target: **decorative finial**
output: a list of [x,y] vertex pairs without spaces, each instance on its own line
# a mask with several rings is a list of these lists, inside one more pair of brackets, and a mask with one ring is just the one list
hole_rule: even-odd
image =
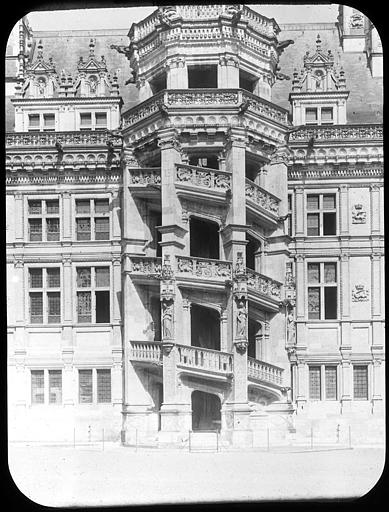
[[89,45],[90,51],[90,56],[93,57],[94,55],[95,42],[93,38],[91,38],[90,41]]
[[42,40],[39,40],[37,47],[38,52],[37,53],[37,59],[39,60],[43,60],[43,47]]
[[317,50],[317,51],[321,51],[321,44],[320,33],[319,35],[318,33],[316,42]]

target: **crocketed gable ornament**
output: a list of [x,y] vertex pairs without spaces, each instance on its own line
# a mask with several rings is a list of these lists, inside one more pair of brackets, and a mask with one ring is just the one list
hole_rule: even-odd
[[51,57],[47,60],[44,59],[43,52],[43,47],[42,40],[39,40],[37,47],[37,55],[35,60],[27,64],[25,70],[25,78],[22,84],[20,82],[16,88],[15,96],[19,96],[35,98],[44,97],[53,97],[58,87],[58,78],[53,60]]

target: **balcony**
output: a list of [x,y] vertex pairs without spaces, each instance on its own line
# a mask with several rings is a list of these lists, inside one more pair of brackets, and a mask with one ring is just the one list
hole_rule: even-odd
[[[226,130],[233,124],[237,124],[240,113],[240,106],[249,99],[249,105],[247,111],[241,118],[246,119],[247,114],[254,120],[259,118],[264,122],[262,136],[270,141],[277,141],[284,140],[284,130],[288,125],[288,111],[254,94],[242,89],[192,88],[194,89],[171,89],[162,91],[123,113],[123,126],[124,132],[128,132],[131,127],[131,140],[138,138],[134,130],[138,129],[137,125],[148,119],[148,124],[162,125],[162,107],[164,107],[164,114],[168,115],[175,126],[190,129],[200,126],[206,126],[213,130],[221,126]],[[143,129],[139,131],[139,138],[144,137]]]
[[182,372],[201,374],[204,376],[212,377],[218,380],[227,378],[232,376],[233,370],[233,355],[230,353],[196,347],[185,345],[177,345],[178,359],[177,365],[181,368]]
[[139,362],[147,364],[156,365],[162,365],[162,361],[161,342],[152,342],[134,341],[130,341],[130,359],[135,362]]
[[120,137],[111,134],[105,129],[100,131],[86,131],[82,132],[78,131],[54,132],[15,132],[6,134],[6,148],[28,148],[51,147],[54,149],[57,142],[60,142],[62,145],[79,147],[80,146],[93,146],[100,145],[106,147],[108,141],[116,146],[121,147],[122,141]]
[[248,357],[248,378],[254,380],[261,381],[269,384],[273,384],[282,387],[283,377],[282,375],[284,370],[281,368],[258,360],[250,357]]
[[226,171],[217,170],[209,168],[183,164],[176,164],[175,177],[175,184],[179,195],[191,198],[195,200],[198,199],[214,201],[218,201],[225,204],[225,192],[231,188],[232,182],[231,173]]
[[190,288],[198,287],[203,288],[208,285],[211,287],[222,287],[224,288],[226,280],[231,280],[232,276],[232,266],[231,262],[220,260],[187,256],[176,256],[176,278],[180,285],[188,284]]
[[160,278],[162,269],[162,259],[159,257],[153,257],[139,256],[137,257],[130,257],[128,260],[128,266],[125,271],[125,272],[129,274],[133,280],[139,283],[144,284],[154,284],[156,280]]
[[159,199],[161,194],[161,170],[158,166],[154,168],[133,168],[128,169],[128,187],[134,197],[139,197],[145,199]]
[[363,125],[333,125],[327,126],[323,125],[319,126],[308,126],[302,127],[295,131],[290,133],[289,139],[290,143],[296,142],[304,142],[306,143],[312,139],[316,141],[341,141],[343,142],[348,141],[367,140],[372,141],[374,140],[383,141],[383,128],[382,124],[365,124]]
[[248,292],[249,290],[249,298],[261,304],[270,307],[273,311],[278,311],[281,298],[282,283],[265,276],[250,269],[246,269]]
[[277,226],[279,211],[279,207],[280,199],[274,195],[262,188],[247,178],[246,177],[245,192],[248,210],[253,214],[260,217],[263,222],[274,228]]

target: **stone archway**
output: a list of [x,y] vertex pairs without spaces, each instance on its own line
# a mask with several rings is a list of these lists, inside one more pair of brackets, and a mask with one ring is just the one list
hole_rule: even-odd
[[192,431],[220,430],[221,422],[221,403],[220,399],[217,395],[196,390],[192,392]]

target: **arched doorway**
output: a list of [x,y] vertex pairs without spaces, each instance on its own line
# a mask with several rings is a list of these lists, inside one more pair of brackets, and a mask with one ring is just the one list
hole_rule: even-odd
[[220,430],[221,424],[221,403],[220,398],[216,395],[196,390],[192,394],[192,431],[216,430]]

